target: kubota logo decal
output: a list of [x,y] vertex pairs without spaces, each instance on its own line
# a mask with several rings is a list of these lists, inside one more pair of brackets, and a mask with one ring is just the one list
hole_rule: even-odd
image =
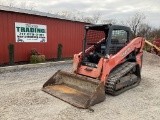
[[129,53],[131,49],[130,47],[126,49],[122,54],[123,57]]

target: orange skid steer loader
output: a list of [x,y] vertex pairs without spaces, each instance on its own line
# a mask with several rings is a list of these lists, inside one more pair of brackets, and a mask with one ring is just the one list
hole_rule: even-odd
[[88,108],[92,106],[105,100],[105,93],[113,95],[117,95],[123,92],[136,86],[140,83],[141,79],[141,72],[143,51],[142,51],[145,41],[145,39],[141,37],[138,37],[130,41],[130,28],[123,26],[107,24],[102,25],[85,25],[85,35],[83,43],[83,50],[80,54],[75,54],[73,62],[72,71],[71,73],[59,70],[44,84],[42,90],[54,96],[75,106],[81,108]]

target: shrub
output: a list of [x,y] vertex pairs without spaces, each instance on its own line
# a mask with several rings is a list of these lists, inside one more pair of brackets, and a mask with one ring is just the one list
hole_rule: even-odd
[[12,66],[14,63],[14,45],[15,44],[11,43],[8,45],[9,57],[9,61]]
[[42,62],[42,58],[41,55],[38,55],[36,61],[37,63],[41,63]]
[[41,61],[44,62],[45,62],[45,55],[41,55]]
[[38,55],[38,51],[34,48],[32,50],[31,48],[30,55]]
[[40,55],[36,49],[34,47],[32,50],[31,48],[30,55],[31,55],[30,58],[30,63],[40,63],[45,62],[45,55]]
[[31,55],[30,58],[30,63],[37,63],[37,55]]
[[62,44],[59,43],[58,46],[57,55],[57,59],[60,60],[61,60],[62,56],[62,48],[63,48]]

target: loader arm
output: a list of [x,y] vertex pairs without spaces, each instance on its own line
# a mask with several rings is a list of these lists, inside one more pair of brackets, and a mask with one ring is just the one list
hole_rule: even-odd
[[124,61],[125,61],[126,56],[127,56],[132,52],[134,51],[138,53],[136,56],[136,60],[140,67],[142,65],[141,60],[143,49],[144,43],[144,39],[141,37],[139,37],[134,39],[118,52],[117,54],[113,55],[111,54],[109,58],[102,58],[99,60],[98,67],[96,68],[92,68],[92,70],[87,70],[88,67],[83,65],[80,65],[81,58],[81,54],[78,54],[74,55],[74,59],[73,66],[75,71],[77,71],[76,74],[79,74],[88,76],[94,78],[101,78],[99,79],[105,83],[107,78],[111,70],[116,66]]
[[104,59],[103,62],[104,60],[103,65],[103,69],[101,77],[100,78],[102,82],[103,80],[105,84],[106,83],[106,79],[107,79],[109,74],[112,69],[116,67],[116,66],[124,61],[125,61],[126,57],[127,56],[132,52],[137,52],[138,54],[136,56],[136,62],[140,65],[138,66],[142,66],[142,57],[143,47],[145,42],[144,38],[140,37],[139,37],[137,38],[136,38],[131,41],[130,40],[130,44],[129,42],[128,45],[121,49],[118,53],[114,55],[110,55],[110,58],[108,59]]

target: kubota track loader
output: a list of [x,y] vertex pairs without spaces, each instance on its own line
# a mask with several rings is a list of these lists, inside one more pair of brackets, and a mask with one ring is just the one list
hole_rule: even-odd
[[86,31],[83,43],[83,51],[78,54],[75,54],[74,57],[72,69],[72,72],[67,72],[59,70],[44,84],[42,90],[50,94],[71,104],[77,107],[83,108],[87,108],[105,100],[105,93],[113,95],[117,95],[127,90],[136,86],[140,83],[141,79],[141,72],[143,51],[142,50],[145,42],[144,38],[140,37],[130,40],[130,28],[123,26],[114,25],[108,24],[103,25],[86,25],[85,28]]

